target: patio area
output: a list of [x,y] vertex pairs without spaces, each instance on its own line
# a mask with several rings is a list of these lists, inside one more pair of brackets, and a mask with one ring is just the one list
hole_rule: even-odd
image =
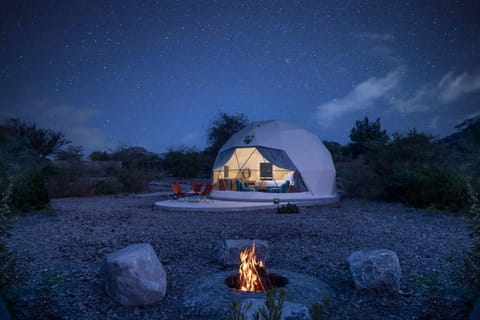
[[181,199],[172,199],[159,201],[155,202],[155,206],[164,209],[178,211],[207,211],[211,212],[240,211],[266,209],[274,209],[282,205],[289,203],[299,206],[326,205],[334,203],[331,199],[315,199],[299,201],[281,201],[277,204],[273,203],[273,201],[257,201],[253,200],[247,201],[238,201],[214,199],[213,198],[198,200],[186,198]]
[[178,200],[172,199],[170,200],[165,200],[156,202],[155,205],[160,208],[165,209],[177,211],[223,211],[221,212],[230,211],[234,211],[253,210],[275,208],[279,205],[271,203],[263,202],[251,202],[231,201],[217,200],[209,199],[205,201],[189,201],[186,199]]

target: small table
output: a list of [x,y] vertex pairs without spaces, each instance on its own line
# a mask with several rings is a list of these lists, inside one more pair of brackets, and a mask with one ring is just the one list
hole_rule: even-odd
[[252,180],[246,180],[243,182],[246,187],[249,188],[255,188],[256,186],[256,181]]
[[269,188],[267,187],[267,183],[264,181],[260,181],[255,183],[255,190],[259,192],[269,192]]

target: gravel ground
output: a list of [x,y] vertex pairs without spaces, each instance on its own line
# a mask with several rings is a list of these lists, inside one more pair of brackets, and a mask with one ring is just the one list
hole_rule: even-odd
[[[28,215],[21,218],[15,223],[9,243],[24,258],[21,264],[29,273],[34,284],[49,278],[52,284],[49,291],[26,292],[19,302],[19,319],[225,319],[225,315],[198,316],[183,306],[185,288],[200,276],[224,271],[217,261],[217,250],[224,239],[264,239],[269,241],[271,261],[267,267],[311,275],[321,279],[333,288],[336,297],[327,311],[328,319],[460,319],[455,295],[441,294],[448,297],[441,299],[435,294],[435,284],[443,288],[448,288],[453,272],[460,269],[463,251],[472,247],[464,219],[449,215],[410,208],[397,204],[370,202],[354,199],[344,200],[340,205],[332,207],[303,207],[300,214],[280,215],[271,210],[244,212],[174,212],[155,208],[153,203],[159,200],[158,196],[125,196],[112,197],[72,198],[52,200],[52,210],[48,213]],[[103,290],[102,259],[106,254],[134,243],[148,242],[154,247],[166,270],[168,279],[167,296],[159,305],[142,308],[127,308],[112,302]],[[387,248],[395,251],[399,257],[402,270],[402,287],[409,295],[356,291],[345,260],[353,250]],[[431,286],[424,286],[430,280]]]

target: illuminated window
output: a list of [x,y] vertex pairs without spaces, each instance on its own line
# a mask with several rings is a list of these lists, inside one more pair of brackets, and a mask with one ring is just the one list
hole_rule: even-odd
[[273,178],[273,168],[272,163],[265,162],[261,162],[263,163],[260,163],[260,179],[263,180],[272,180]]

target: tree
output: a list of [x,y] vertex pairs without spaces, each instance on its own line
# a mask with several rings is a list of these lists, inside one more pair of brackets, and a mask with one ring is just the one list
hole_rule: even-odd
[[92,151],[88,157],[91,161],[105,161],[112,160],[112,155],[108,153],[105,151]]
[[33,125],[27,125],[17,120],[9,120],[0,125],[0,194],[3,194],[8,188],[12,187],[10,203],[14,209],[27,210],[34,208],[40,208],[46,206],[49,201],[48,194],[45,183],[45,176],[48,171],[48,165],[49,161],[42,156],[33,146],[38,146],[31,141],[39,141],[31,138],[39,138],[38,129]]
[[325,146],[330,152],[332,156],[333,161],[335,162],[339,162],[344,161],[344,150],[345,148],[341,146],[338,142],[330,141],[325,141],[324,139],[323,143]]
[[56,152],[63,146],[71,143],[70,141],[66,140],[64,134],[50,129],[45,129],[37,128],[35,124],[28,124],[23,122],[18,119],[9,119],[6,124],[6,128],[11,135],[20,140],[22,140],[29,144],[35,153],[44,158]]
[[434,138],[431,134],[424,132],[418,132],[414,127],[405,135],[398,133],[392,134],[392,140],[382,154],[382,156],[390,165],[395,162],[402,162],[410,168],[433,162],[438,158],[439,158],[443,151],[439,146],[435,144]]
[[198,175],[200,173],[202,164],[201,160],[202,154],[194,149],[183,146],[176,149],[170,148],[167,153],[165,157],[165,168],[169,174],[175,177],[184,178],[191,178]]
[[368,117],[365,117],[363,121],[356,121],[355,127],[352,128],[349,136],[351,141],[350,146],[352,152],[354,156],[380,150],[385,147],[389,140],[389,136],[387,135],[386,130],[381,130],[380,119],[378,118],[373,122],[369,122]]
[[217,116],[211,123],[208,129],[208,147],[209,151],[212,155],[216,155],[220,149],[230,137],[234,134],[238,132],[246,126],[249,122],[248,118],[245,114],[241,113],[242,114],[229,115],[221,111]]
[[83,148],[80,146],[75,146],[71,145],[66,148],[67,149],[57,151],[55,154],[55,159],[58,160],[82,160],[83,156]]

